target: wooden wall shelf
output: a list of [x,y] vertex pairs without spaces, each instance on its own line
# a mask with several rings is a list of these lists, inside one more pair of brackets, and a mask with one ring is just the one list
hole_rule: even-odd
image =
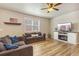
[[8,22],[4,22],[4,24],[13,25],[21,25],[21,23],[14,23]]

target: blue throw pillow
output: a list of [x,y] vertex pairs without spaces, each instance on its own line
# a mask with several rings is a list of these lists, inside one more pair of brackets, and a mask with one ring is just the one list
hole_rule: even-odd
[[6,44],[4,45],[7,50],[12,49],[14,49],[18,48],[18,45],[8,44]]
[[13,36],[15,37],[10,37],[10,38],[13,44],[14,43],[18,42],[18,40],[17,36]]

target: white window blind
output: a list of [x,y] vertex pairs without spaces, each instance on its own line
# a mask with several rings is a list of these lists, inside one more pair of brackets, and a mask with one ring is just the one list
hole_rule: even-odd
[[40,20],[26,20],[25,23],[27,33],[28,32],[39,32],[40,30]]

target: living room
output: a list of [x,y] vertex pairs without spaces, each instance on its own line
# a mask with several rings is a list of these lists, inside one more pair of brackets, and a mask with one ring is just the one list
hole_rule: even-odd
[[[78,6],[79,8],[79,3],[54,3],[56,4],[52,3],[0,3],[0,55],[3,56],[76,56],[74,55],[78,56],[79,54],[79,47],[78,49],[79,45],[78,46],[79,42],[78,37],[79,28],[79,24],[78,20],[79,16],[78,15],[79,11],[77,10],[79,10]],[[59,40],[60,39],[62,40]]]
[[[17,36],[19,38],[20,42],[19,42],[21,46],[22,43],[22,45],[30,43],[28,44],[30,44],[37,41],[42,41],[42,38],[44,41],[46,36],[47,38],[47,34],[50,33],[50,20],[47,18],[36,16],[30,14],[24,13],[26,10],[25,8],[22,12],[21,9],[22,10],[23,7],[27,7],[26,6],[26,5],[30,6],[31,5],[31,6],[35,4],[29,3],[31,4],[22,3],[12,3],[14,4],[8,3],[3,3],[1,4],[0,5],[0,14],[1,12],[0,16],[1,14],[0,21],[1,21],[0,24],[1,22],[0,29],[0,34],[1,32],[0,36],[1,40],[0,39],[1,42],[0,43],[2,47],[1,47],[0,51],[1,50],[0,56],[1,55],[9,55],[7,56],[11,55],[15,55],[16,56],[20,54],[21,55],[25,56],[30,55],[30,56],[33,55],[33,47],[29,46],[30,47],[25,47],[19,48],[17,49],[22,51],[23,52],[16,53],[18,52],[16,49],[17,52],[13,53],[15,50],[14,49],[10,48],[12,44],[11,40],[6,40],[9,39],[11,38],[9,37],[16,37]],[[32,36],[31,34],[39,35],[42,34],[38,39],[38,37],[34,38],[30,37],[28,42],[28,38],[27,40],[23,40],[27,38],[28,37],[24,37],[29,35]],[[7,49],[9,51],[5,51],[4,52],[5,48],[1,48],[3,47],[2,45],[2,41],[4,44],[3,45],[6,43],[7,43],[7,47],[8,45],[10,49]],[[24,48],[28,51],[24,54],[23,54],[25,51],[24,52],[20,49],[23,49],[24,51]],[[20,4],[22,7],[22,8],[20,6],[20,8],[21,10],[19,11],[18,12],[19,6]],[[28,50],[29,50],[31,49],[31,50],[29,53]],[[18,6],[16,7],[14,7],[14,6]],[[13,6],[12,8],[12,4]],[[15,10],[16,9],[18,10]]]

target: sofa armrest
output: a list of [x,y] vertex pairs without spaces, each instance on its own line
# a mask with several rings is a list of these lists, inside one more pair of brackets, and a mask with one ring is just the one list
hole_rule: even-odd
[[46,34],[44,33],[42,34],[44,41],[46,38]]
[[0,56],[33,56],[33,47],[28,45],[22,45],[24,46],[20,46],[19,48],[8,50],[0,52]]
[[18,41],[24,41],[24,37],[23,36],[19,36],[18,39]]

